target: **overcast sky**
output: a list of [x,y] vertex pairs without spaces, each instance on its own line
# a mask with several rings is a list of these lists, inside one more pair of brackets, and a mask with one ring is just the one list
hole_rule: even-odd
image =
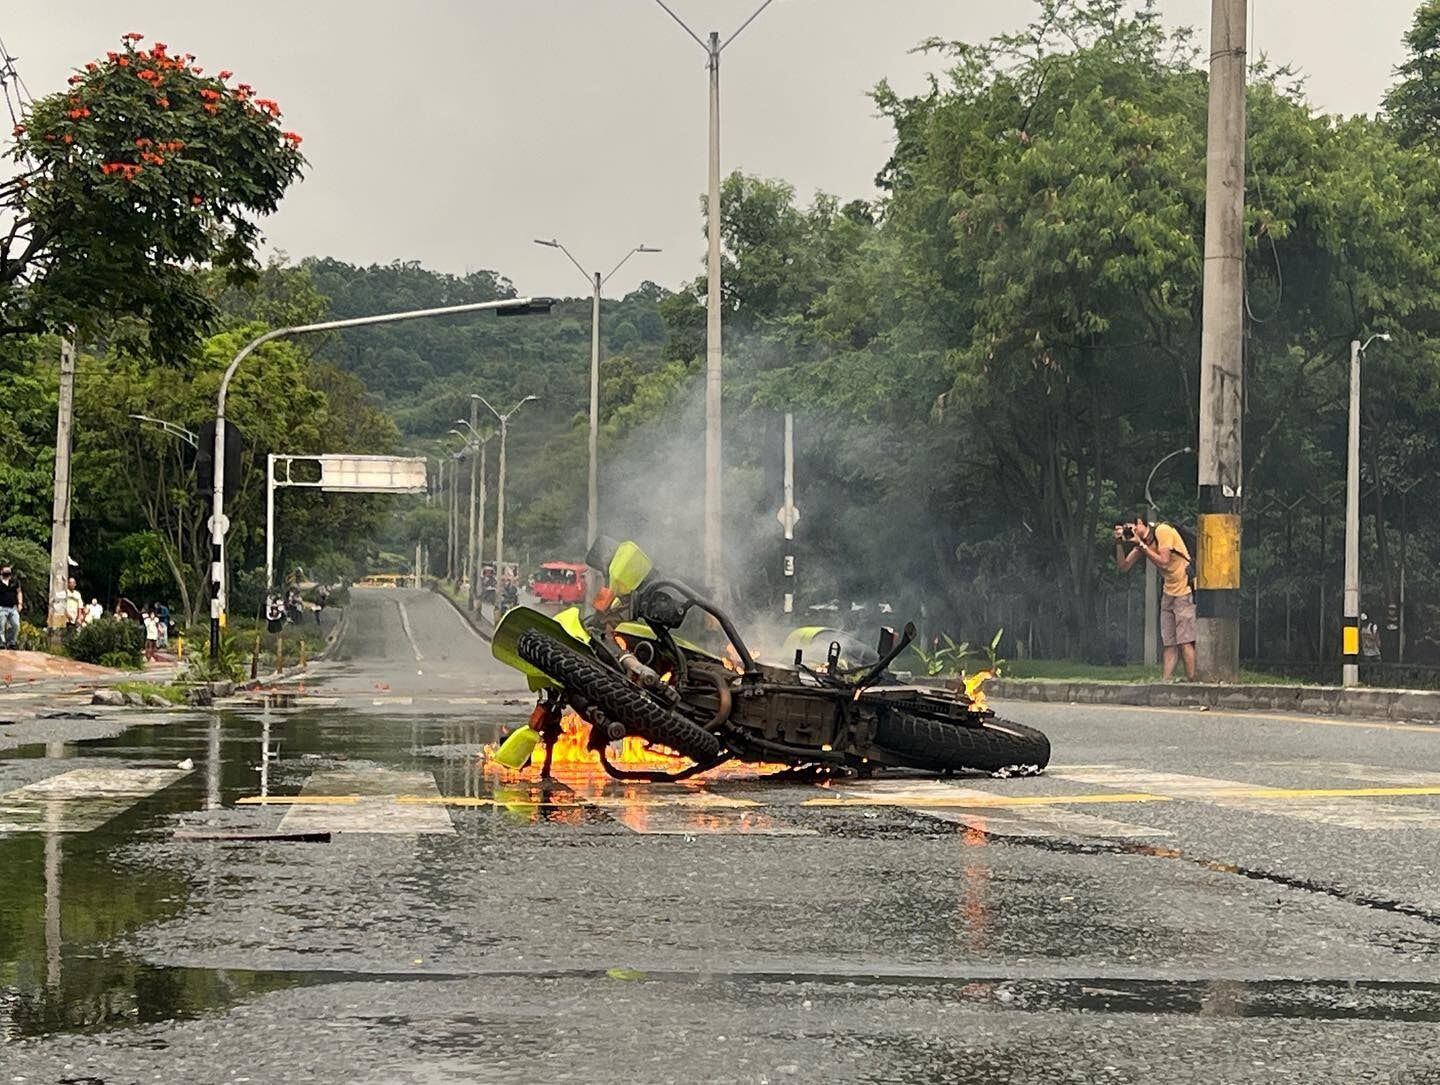
[[[672,287],[700,270],[704,249],[698,206],[706,175],[706,87],[703,51],[651,0],[247,0],[242,4],[178,4],[173,0],[47,0],[9,5],[0,32],[34,95],[62,88],[68,72],[135,30],[194,54],[208,70],[228,68],[284,107],[286,125],[302,133],[311,170],[264,227],[272,244],[293,256],[329,255],[360,264],[410,258],[454,273],[487,266],[511,277],[523,293],[581,294],[584,282],[560,252],[533,245],[532,238],[558,236],[586,266],[606,270],[638,242],[661,247],[663,254],[635,256],[605,292],[622,293],[648,277]],[[903,91],[918,89],[933,60],[908,51],[927,35],[973,40],[1025,24],[1035,9],[1030,0],[778,0],[723,54],[721,167],[788,179],[807,200],[818,188],[844,197],[867,196],[888,152],[890,131],[874,114],[865,92],[883,76]],[[1252,47],[1306,71],[1313,104],[1327,112],[1373,112],[1402,54],[1401,40],[1419,0],[1252,0]],[[761,0],[671,0],[671,5],[702,37],[713,28],[726,37]],[[1160,0],[1168,21],[1207,30],[1209,0]]]

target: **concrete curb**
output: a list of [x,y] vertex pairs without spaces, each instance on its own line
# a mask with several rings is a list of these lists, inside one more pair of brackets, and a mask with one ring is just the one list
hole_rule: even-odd
[[483,616],[470,614],[453,599],[432,582],[428,586],[430,590],[448,603],[462,619],[470,625],[472,629],[488,643],[493,639],[493,625],[485,621]]
[[1317,686],[1130,683],[1027,679],[998,679],[986,685],[986,694],[996,699],[1056,703],[1131,705],[1151,707],[1275,711],[1376,720],[1390,720],[1440,724],[1440,691]]

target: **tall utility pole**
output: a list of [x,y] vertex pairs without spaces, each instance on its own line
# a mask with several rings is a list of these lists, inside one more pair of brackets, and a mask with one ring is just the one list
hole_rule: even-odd
[[527,395],[513,405],[509,411],[502,413],[480,395],[472,394],[472,414],[477,401],[489,409],[499,422],[500,452],[498,475],[496,542],[496,568],[497,586],[504,573],[505,489],[506,485],[508,422],[527,403],[539,399],[536,395]]
[[707,222],[707,309],[705,397],[706,417],[704,511],[704,561],[706,581],[712,593],[718,597],[724,596],[723,540],[722,371],[722,306],[719,132],[720,119],[719,70],[721,49],[718,33],[712,31],[709,36],[709,136]]
[[536,244],[561,250],[585,277],[592,288],[592,313],[589,427],[589,457],[586,546],[589,550],[599,533],[598,476],[598,438],[601,292],[605,283],[636,253],[659,253],[661,249],[641,244],[633,248],[603,278],[600,272],[587,272],[584,267],[562,243],[553,238],[549,240],[535,239]]
[[796,572],[793,541],[795,524],[799,516],[794,500],[794,436],[793,413],[787,411],[784,416],[783,501],[780,515],[785,543],[782,572],[784,577],[785,589],[783,597],[783,611],[786,615],[793,613],[794,605]]
[[69,573],[69,553],[71,510],[71,457],[75,362],[75,343],[72,335],[61,340],[52,519],[52,533],[50,562],[48,626],[51,630],[62,630],[66,624],[65,606]]
[[1246,76],[1246,0],[1212,0],[1211,59],[1209,92],[1201,356],[1196,583],[1198,673],[1208,681],[1226,681],[1238,678],[1242,464],[1245,98]]
[[[479,595],[480,550],[483,546],[483,536],[477,540],[476,532],[477,518],[477,485],[479,460],[472,452],[471,461],[470,486],[470,501],[467,543],[467,573],[469,577],[468,601],[471,609],[475,608]],[[478,417],[478,405],[472,397],[469,424],[472,434],[477,433]]]
[[707,585],[714,596],[724,595],[723,543],[722,454],[722,325],[721,310],[722,302],[719,132],[720,120],[719,73],[721,52],[774,1],[765,0],[745,22],[723,42],[713,30],[704,41],[671,10],[664,0],[656,1],[707,52],[709,79],[709,148],[707,214],[708,224],[707,287],[705,482],[704,493],[704,564]]
[[1342,647],[1342,684],[1347,687],[1359,686],[1360,636],[1360,598],[1361,590],[1359,560],[1360,532],[1360,441],[1361,361],[1371,342],[1377,338],[1388,341],[1391,336],[1381,331],[1362,342],[1358,338],[1350,342],[1350,366],[1347,458]]

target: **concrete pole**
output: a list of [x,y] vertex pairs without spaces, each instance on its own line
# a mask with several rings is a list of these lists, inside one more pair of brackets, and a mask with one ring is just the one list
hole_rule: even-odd
[[706,584],[713,598],[723,597],[722,529],[723,515],[722,480],[722,309],[720,178],[719,126],[720,122],[719,72],[721,47],[718,32],[709,34],[709,147],[707,293],[705,486],[704,491],[704,560]]
[[61,631],[66,625],[65,599],[69,574],[69,555],[71,512],[71,453],[73,420],[75,360],[75,344],[73,338],[66,337],[61,340],[52,514],[52,532],[50,560],[48,626],[51,631]]
[[274,471],[276,456],[272,453],[267,455],[266,474],[266,550],[265,585],[267,597],[274,585],[275,521],[275,478]]
[[[479,546],[477,545],[476,530],[477,511],[476,495],[479,464],[472,451],[471,462],[470,499],[466,556],[466,567],[469,577],[468,601],[471,609],[475,608],[478,597]],[[478,403],[473,398],[470,403],[470,425],[473,441],[478,421]]]
[[1207,681],[1230,681],[1238,677],[1242,462],[1244,229],[1244,169],[1247,0],[1212,0],[1211,59],[1207,145],[1207,176],[1202,313],[1197,536],[1197,650],[1199,674]]
[[784,529],[785,548],[783,574],[785,578],[786,589],[784,594],[783,609],[784,614],[792,614],[794,605],[795,563],[793,543],[795,522],[797,518],[794,501],[794,437],[793,414],[786,411],[784,418],[784,456],[782,520]]
[[[486,508],[488,503],[487,476],[487,463],[488,439],[477,442],[479,446],[479,507],[477,515],[477,525],[474,543],[475,560],[472,570],[472,582],[478,585],[483,566],[483,558]],[[473,599],[479,600],[479,589],[477,585]]]
[[1360,632],[1359,625],[1360,601],[1359,541],[1360,464],[1359,459],[1361,342],[1357,339],[1350,343],[1350,380],[1347,457],[1342,649],[1342,684],[1347,687],[1359,685]]
[[595,542],[599,529],[598,489],[598,434],[601,300],[602,279],[598,270],[593,277],[591,367],[590,376],[589,457],[587,517],[587,551]]
[[496,537],[496,557],[497,603],[499,583],[504,574],[504,549],[506,465],[508,426],[508,416],[502,416],[500,420],[500,452],[498,472]]
[[446,487],[445,476],[446,459],[442,456],[438,463],[438,494],[445,503],[445,509],[447,516],[447,527],[446,552],[444,570],[444,579],[450,579],[453,574],[453,523],[449,491]]
[[459,464],[457,460],[452,460],[450,470],[450,511],[451,555],[450,578],[458,586],[461,575],[459,508],[459,499],[458,476]]

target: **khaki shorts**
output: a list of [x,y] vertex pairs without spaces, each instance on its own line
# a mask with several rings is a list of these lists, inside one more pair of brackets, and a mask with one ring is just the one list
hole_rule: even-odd
[[1181,596],[1168,595],[1162,595],[1160,619],[1160,628],[1162,645],[1169,647],[1186,644],[1193,644],[1196,640],[1196,609],[1193,594]]

